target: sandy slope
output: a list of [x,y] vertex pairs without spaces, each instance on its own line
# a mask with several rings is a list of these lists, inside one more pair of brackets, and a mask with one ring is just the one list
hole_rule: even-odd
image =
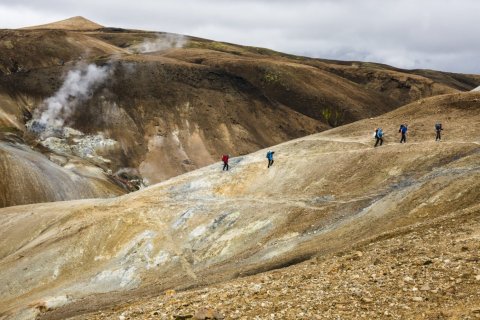
[[[12,314],[27,318],[47,309],[60,308],[45,315],[54,318],[63,318],[93,311],[111,304],[120,304],[133,295],[137,298],[155,295],[169,288],[185,288],[218,282],[291,264],[317,256],[346,250],[357,243],[398,228],[412,226],[474,208],[480,200],[480,154],[479,117],[480,93],[468,93],[442,96],[419,101],[377,118],[362,121],[272,147],[277,155],[274,166],[267,171],[264,150],[231,160],[232,171],[222,172],[218,164],[194,171],[143,190],[117,199],[58,203],[7,208],[0,211],[0,285],[5,289],[0,294],[0,309],[3,315]],[[371,133],[375,126],[382,126],[386,132],[387,145],[374,149]],[[407,145],[396,144],[398,125],[408,121],[410,133]],[[442,120],[445,128],[443,141],[435,143],[433,126],[436,120]]]
[[24,28],[25,30],[46,29],[50,29],[73,30],[93,30],[103,28],[103,26],[99,24],[80,16],[69,18],[64,20],[52,23],[41,25],[28,27]]
[[[133,297],[131,301],[119,303],[113,308],[75,317],[79,319],[167,319],[192,316],[202,320],[204,314],[229,319],[378,319],[476,319],[480,313],[480,273],[478,253],[480,249],[480,206],[476,205],[467,210],[455,211],[441,217],[403,228],[397,228],[365,240],[340,253],[323,255],[290,267],[198,289],[175,293],[170,291],[149,299]],[[46,313],[42,319],[58,318],[61,313]]]
[[103,171],[97,166],[73,159],[65,164],[65,157],[59,160],[64,161],[63,166],[52,161],[43,155],[22,144],[0,142],[0,170],[3,174],[0,186],[0,207],[16,204],[35,203],[89,198],[112,197],[127,193],[105,175]]
[[[92,91],[88,101],[82,101],[67,120],[66,124],[86,134],[102,133],[105,137],[117,141],[119,147],[102,153],[103,158],[110,160],[101,168],[114,173],[129,171],[134,178],[141,176],[150,185],[218,161],[222,154],[244,155],[266,147],[358,120],[377,116],[418,99],[436,95],[470,90],[480,85],[480,76],[448,73],[428,70],[402,70],[380,64],[334,61],[289,55],[262,48],[249,47],[172,34],[114,28],[105,28],[79,17],[68,20],[26,30],[0,30],[0,141],[2,132],[14,133],[20,138],[27,136],[24,125],[45,99],[52,96],[61,86],[68,72],[90,63],[111,68],[111,76]],[[6,205],[33,203],[39,196],[40,190],[25,189],[23,193],[33,197]],[[139,50],[147,44],[154,49],[143,51]],[[173,42],[182,44],[180,49]]]

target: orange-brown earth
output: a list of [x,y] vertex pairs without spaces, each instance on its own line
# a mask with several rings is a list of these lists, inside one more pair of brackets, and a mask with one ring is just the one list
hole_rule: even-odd
[[[0,316],[17,319],[38,317],[44,319],[87,318],[168,318],[193,316],[201,305],[214,309],[228,318],[281,318],[377,318],[474,317],[478,314],[479,296],[478,234],[480,189],[480,92],[471,92],[422,99],[378,117],[359,121],[271,147],[276,153],[274,166],[267,170],[264,150],[232,159],[230,172],[222,172],[220,164],[211,165],[179,176],[143,190],[113,199],[75,201],[12,207],[0,209],[0,287]],[[384,146],[373,148],[372,128],[382,126],[386,134]],[[407,122],[410,128],[406,144],[399,145],[398,126]],[[441,120],[445,128],[441,142],[435,142],[434,123]],[[309,263],[267,274],[263,272],[302,262]],[[165,296],[165,289],[182,293]],[[202,287],[194,292],[186,289]]]
[[[222,154],[241,155],[272,145],[362,119],[376,116],[418,99],[435,95],[471,90],[480,84],[480,76],[421,70],[402,70],[379,64],[356,62],[343,62],[292,56],[265,49],[248,47],[179,35],[104,27],[79,17],[57,23],[17,30],[0,30],[0,132],[3,140],[33,146],[32,152],[39,152],[56,161],[62,168],[72,159],[82,167],[96,167],[102,170],[93,178],[107,182],[103,185],[114,195],[122,185],[124,191],[133,190],[129,180],[143,180],[147,184],[152,184],[217,161]],[[36,137],[26,132],[25,125],[45,99],[53,95],[61,86],[68,72],[88,63],[111,68],[112,74],[90,93],[89,99],[79,104],[74,113],[65,118],[67,125],[89,136],[99,134],[116,142],[115,148],[97,149],[93,157],[86,157],[53,143],[40,145]],[[23,196],[3,201],[0,206],[6,206],[59,199],[37,194],[39,190],[25,186],[14,191]],[[64,196],[63,200],[104,195],[92,189],[86,193]],[[0,193],[5,194],[16,181],[9,179],[0,184]],[[26,166],[24,172],[17,171],[19,175],[30,175]],[[10,170],[8,165],[1,170]]]

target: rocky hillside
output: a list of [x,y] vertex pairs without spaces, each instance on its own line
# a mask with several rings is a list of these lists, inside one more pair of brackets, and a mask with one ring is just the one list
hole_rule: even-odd
[[[49,158],[83,159],[85,166],[95,165],[103,171],[94,178],[119,182],[109,187],[113,193],[119,185],[125,191],[136,189],[140,180],[149,185],[217,161],[222,154],[241,155],[272,145],[362,119],[376,116],[418,99],[435,95],[471,90],[480,84],[480,76],[417,70],[409,71],[372,63],[328,61],[288,55],[265,49],[248,47],[178,35],[103,27],[80,17],[52,24],[18,30],[0,30],[0,133],[15,137],[17,143],[36,147],[33,151],[45,154]],[[27,130],[36,119],[57,127],[47,135]],[[0,203],[4,206],[36,202],[40,197],[35,196],[23,200]],[[36,190],[27,189],[17,191],[25,195],[36,194]],[[64,128],[78,136],[63,135]],[[45,201],[58,199],[45,197]]]
[[[423,99],[381,116],[360,121],[272,147],[276,156],[273,168],[266,169],[265,150],[232,159],[231,171],[222,172],[218,163],[180,176],[140,191],[114,199],[55,203],[0,209],[0,286],[5,289],[0,294],[0,314],[5,317],[59,319],[75,316],[89,318],[92,311],[104,310],[95,317],[135,317],[128,312],[149,311],[145,317],[164,314],[189,316],[200,303],[191,297],[197,292],[203,292],[197,298],[231,318],[248,318],[260,306],[265,312],[304,315],[323,310],[331,315],[353,316],[364,311],[366,318],[392,312],[396,317],[445,312],[469,313],[478,303],[478,268],[475,226],[478,222],[480,193],[480,112],[480,93],[472,92]],[[308,264],[193,292],[150,300],[170,289],[180,290],[217,283],[295,264],[315,257],[319,259],[308,262],[318,274],[305,269]],[[372,130],[380,125],[386,133],[384,146],[373,148]],[[399,145],[398,125],[407,122],[410,128],[407,144]],[[450,309],[447,302],[453,293],[461,293],[464,309]],[[433,125],[440,120],[445,128],[442,142],[435,142]],[[321,300],[304,307],[287,299],[308,299],[321,296]],[[231,295],[230,289],[243,285],[244,298]],[[213,304],[209,296],[225,294],[226,299]],[[291,286],[283,279],[291,275],[294,279]],[[219,305],[232,300],[231,309]],[[244,301],[246,308],[238,308],[240,301]],[[305,287],[294,286],[304,280]],[[132,305],[126,304],[133,299],[138,300]],[[285,301],[274,307],[274,301]]]
[[[479,253],[480,205],[469,210],[458,212],[406,228],[399,228],[369,239],[339,253],[320,256],[290,267],[194,290],[179,292],[169,291],[149,299],[134,299],[128,303],[120,303],[113,308],[90,314],[77,316],[71,319],[164,319],[181,318],[206,319],[330,319],[338,318],[347,319],[365,318],[370,319],[477,319],[480,313],[479,289],[480,285]],[[58,314],[44,314],[44,319],[58,318]]]

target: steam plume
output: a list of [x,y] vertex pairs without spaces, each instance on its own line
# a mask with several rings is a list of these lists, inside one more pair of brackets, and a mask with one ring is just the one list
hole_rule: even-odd
[[158,34],[156,39],[152,40],[147,40],[133,48],[134,52],[142,53],[146,53],[151,52],[160,51],[172,48],[182,48],[186,44],[187,40],[183,35],[167,34]]
[[93,63],[88,65],[81,65],[73,70],[69,71],[64,82],[61,87],[53,96],[46,99],[38,110],[34,117],[41,125],[49,127],[63,127],[65,121],[75,110],[80,103],[89,99],[96,88],[103,83],[112,72],[112,67],[108,66],[98,66]]

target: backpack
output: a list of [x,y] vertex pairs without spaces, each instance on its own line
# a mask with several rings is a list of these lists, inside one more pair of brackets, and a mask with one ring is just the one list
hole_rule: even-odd
[[227,162],[229,158],[228,155],[223,155],[222,157],[222,161],[225,162]]
[[442,130],[442,125],[440,123],[436,123],[435,126],[435,128],[437,131]]
[[401,130],[401,133],[405,134],[406,133],[408,129],[407,126],[403,125],[400,130]]
[[378,129],[377,133],[377,137],[380,138],[384,137],[383,136],[383,132],[382,129]]

